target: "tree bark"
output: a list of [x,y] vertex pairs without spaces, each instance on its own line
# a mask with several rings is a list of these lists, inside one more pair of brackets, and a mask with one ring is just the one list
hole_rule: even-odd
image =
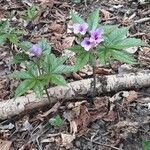
[[[116,91],[116,92],[121,90],[138,88],[150,86],[150,73],[134,73],[132,74],[116,75],[100,76],[96,78],[96,95],[97,95],[108,92]],[[15,99],[13,98],[9,100],[1,101],[0,104],[0,119],[6,119],[19,114],[23,112],[27,112],[38,107],[41,107],[49,104],[49,102],[45,94],[42,99],[37,99],[34,93],[31,93],[24,96],[19,97]],[[58,100],[63,99],[63,100],[72,99],[75,97],[86,95],[90,93],[91,83],[94,80],[91,78],[87,79],[86,79],[69,83],[65,86],[58,86],[50,88],[48,90],[50,97],[52,103],[56,103]]]

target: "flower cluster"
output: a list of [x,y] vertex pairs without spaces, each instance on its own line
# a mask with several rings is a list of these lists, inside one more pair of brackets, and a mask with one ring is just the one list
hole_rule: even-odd
[[[99,43],[103,41],[102,35],[104,31],[102,30],[104,29],[99,29],[98,27],[98,29],[90,31],[89,30],[90,37],[85,37],[81,43],[81,46],[87,51],[88,51],[92,48],[96,47]],[[73,31],[75,34],[79,34],[84,35],[88,32],[88,25],[87,23],[84,23],[80,24],[74,24],[73,27]]]

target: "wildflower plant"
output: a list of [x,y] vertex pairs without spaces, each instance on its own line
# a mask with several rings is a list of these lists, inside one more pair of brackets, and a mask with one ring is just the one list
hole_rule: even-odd
[[17,88],[15,94],[16,97],[21,95],[32,89],[36,94],[38,97],[42,97],[44,91],[44,89],[50,102],[50,97],[48,93],[47,88],[51,85],[64,85],[66,84],[66,80],[63,76],[63,74],[69,73],[73,71],[73,67],[65,64],[64,64],[68,58],[64,56],[60,57],[56,57],[52,52],[51,54],[51,47],[47,40],[43,38],[36,44],[33,44],[29,42],[23,42],[18,45],[22,48],[22,51],[15,56],[11,62],[15,64],[22,63],[25,65],[25,69],[20,71],[16,71],[11,74],[11,77],[18,79],[22,82],[21,83]]
[[133,38],[128,38],[127,36],[129,31],[129,27],[118,27],[118,25],[100,25],[99,22],[99,10],[96,10],[90,14],[86,21],[81,18],[77,13],[72,11],[71,13],[71,17],[74,24],[73,25],[72,30],[77,37],[78,39],[76,44],[70,48],[69,49],[77,54],[75,69],[76,71],[80,70],[83,66],[89,63],[92,66],[93,70],[93,77],[94,81],[93,86],[94,84],[93,91],[93,96],[94,98],[96,87],[96,74],[95,72],[96,62],[97,58],[103,64],[105,64],[111,60],[116,60],[127,63],[131,64],[135,64],[137,63],[133,56],[131,56],[131,54],[126,52],[125,49],[135,46],[142,46],[147,45],[139,39]]

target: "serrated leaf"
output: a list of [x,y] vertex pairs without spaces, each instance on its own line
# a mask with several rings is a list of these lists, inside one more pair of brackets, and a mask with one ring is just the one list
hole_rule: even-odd
[[22,50],[27,51],[32,47],[32,43],[27,41],[22,41],[24,42],[20,42],[18,45]]
[[33,88],[34,91],[37,97],[40,98],[43,96],[44,90],[44,86],[42,82],[37,81]]
[[26,61],[30,59],[28,55],[26,53],[22,52],[23,53],[19,53],[14,56],[11,62],[12,64],[16,64]]
[[99,59],[99,60],[102,64],[106,64],[110,56],[110,54],[109,49],[103,48],[99,48],[97,51],[97,55]]
[[38,13],[38,7],[36,6],[34,6],[32,7],[27,10],[27,18],[31,21],[37,17]]
[[7,39],[8,37],[9,41],[15,44],[19,43],[18,42],[18,39],[16,34],[10,33],[9,35],[8,33]]
[[86,22],[77,14],[77,12],[70,11],[72,12],[69,14],[71,14],[71,18],[74,23],[81,23],[79,24],[84,23]]
[[58,115],[52,120],[51,124],[52,122],[52,125],[60,127],[63,123],[63,121],[59,115]]
[[125,39],[120,41],[116,44],[113,45],[112,48],[117,49],[125,49],[136,46],[143,46],[147,44],[143,42],[139,39],[133,38],[127,38]]
[[29,72],[25,71],[17,71],[13,72],[10,76],[10,77],[18,79],[30,79],[34,78]]
[[56,85],[66,85],[66,81],[62,75],[54,74],[52,74],[51,77],[51,82],[55,84]]
[[29,90],[33,88],[36,82],[35,80],[27,79],[28,80],[24,80],[17,88],[15,92],[15,97],[21,96],[21,95],[25,93]]
[[119,27],[117,26],[119,25],[100,25],[99,28],[102,28],[104,31],[104,35],[108,35],[109,34],[114,30]]
[[143,143],[144,147],[144,150],[150,150],[150,141],[144,141],[144,145]]
[[89,16],[87,20],[89,26],[89,30],[94,30],[98,27],[99,21],[99,10],[95,10],[97,11],[92,12]]
[[75,45],[67,49],[70,50],[76,53],[81,53],[85,51],[84,48],[79,45]]
[[43,38],[38,42],[38,43],[41,48],[42,48],[44,56],[45,55],[49,55],[51,51],[51,47],[47,39]]
[[7,35],[5,34],[1,35],[0,36],[0,45],[2,45],[6,42],[7,38]]
[[61,74],[70,73],[74,71],[74,67],[67,65],[60,65],[56,67],[52,72],[55,74]]
[[126,27],[122,27],[120,28],[116,28],[107,36],[110,41],[111,45],[114,45],[115,44],[119,41],[126,38],[127,34],[129,29]]
[[75,67],[76,72],[77,71],[84,67],[84,65],[86,65],[87,64],[89,60],[90,54],[86,52],[85,52],[83,53],[82,53],[77,57]]
[[136,59],[135,61],[134,57],[131,56],[131,55],[124,51],[114,50],[112,50],[111,53],[114,59],[116,59],[116,60],[130,64],[136,64]]

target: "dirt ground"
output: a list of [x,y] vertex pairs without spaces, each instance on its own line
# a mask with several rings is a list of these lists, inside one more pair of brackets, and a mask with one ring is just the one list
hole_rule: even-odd
[[[42,108],[36,109],[29,113],[25,113],[6,120],[0,120],[0,150],[66,150],[64,149],[76,150],[144,150],[143,145],[145,141],[150,141],[150,106],[148,105],[150,102],[150,87],[144,87],[140,89],[131,89],[127,91],[114,92],[110,93],[105,93],[95,99],[94,103],[92,107],[87,98],[72,101],[64,102],[52,113],[43,117],[43,113],[51,109],[47,106]],[[22,1],[12,0],[6,1],[0,0],[0,20],[3,20],[11,16],[11,26],[16,28],[25,30],[28,33],[20,40],[29,40],[36,43],[41,37],[47,37],[52,46],[52,50],[55,54],[60,55],[63,53],[66,47],[66,40],[71,46],[73,43],[70,33],[66,33],[70,20],[69,13],[73,8],[85,19],[89,13],[98,8],[100,9],[100,17],[101,24],[117,24],[130,27],[130,37],[134,37],[139,38],[150,44],[150,3],[142,3],[136,0],[88,0],[86,5],[84,1],[77,4],[73,1],[51,0],[39,0],[34,2],[29,0],[20,0]],[[8,42],[0,47],[0,101],[9,99],[13,97],[18,81],[8,78],[7,75],[17,69],[21,69],[22,66],[11,64],[12,56],[20,50],[15,45]],[[136,49],[135,57],[143,65],[128,65],[116,61],[104,66],[97,67],[98,71],[97,76],[112,74],[120,74],[143,71],[149,71],[150,57],[150,47],[141,47]],[[30,6],[37,4],[39,6],[40,10],[37,17],[32,21],[26,21],[23,19],[24,11]],[[83,68],[83,71],[69,77],[68,81],[72,81],[91,77],[91,69]],[[57,115],[60,115],[62,122],[61,126],[56,126],[51,123]],[[119,100],[116,104],[111,104],[108,99],[116,96]],[[78,127],[73,123],[78,121]],[[77,115],[78,111],[81,113]],[[129,96],[123,96],[127,94]]]

